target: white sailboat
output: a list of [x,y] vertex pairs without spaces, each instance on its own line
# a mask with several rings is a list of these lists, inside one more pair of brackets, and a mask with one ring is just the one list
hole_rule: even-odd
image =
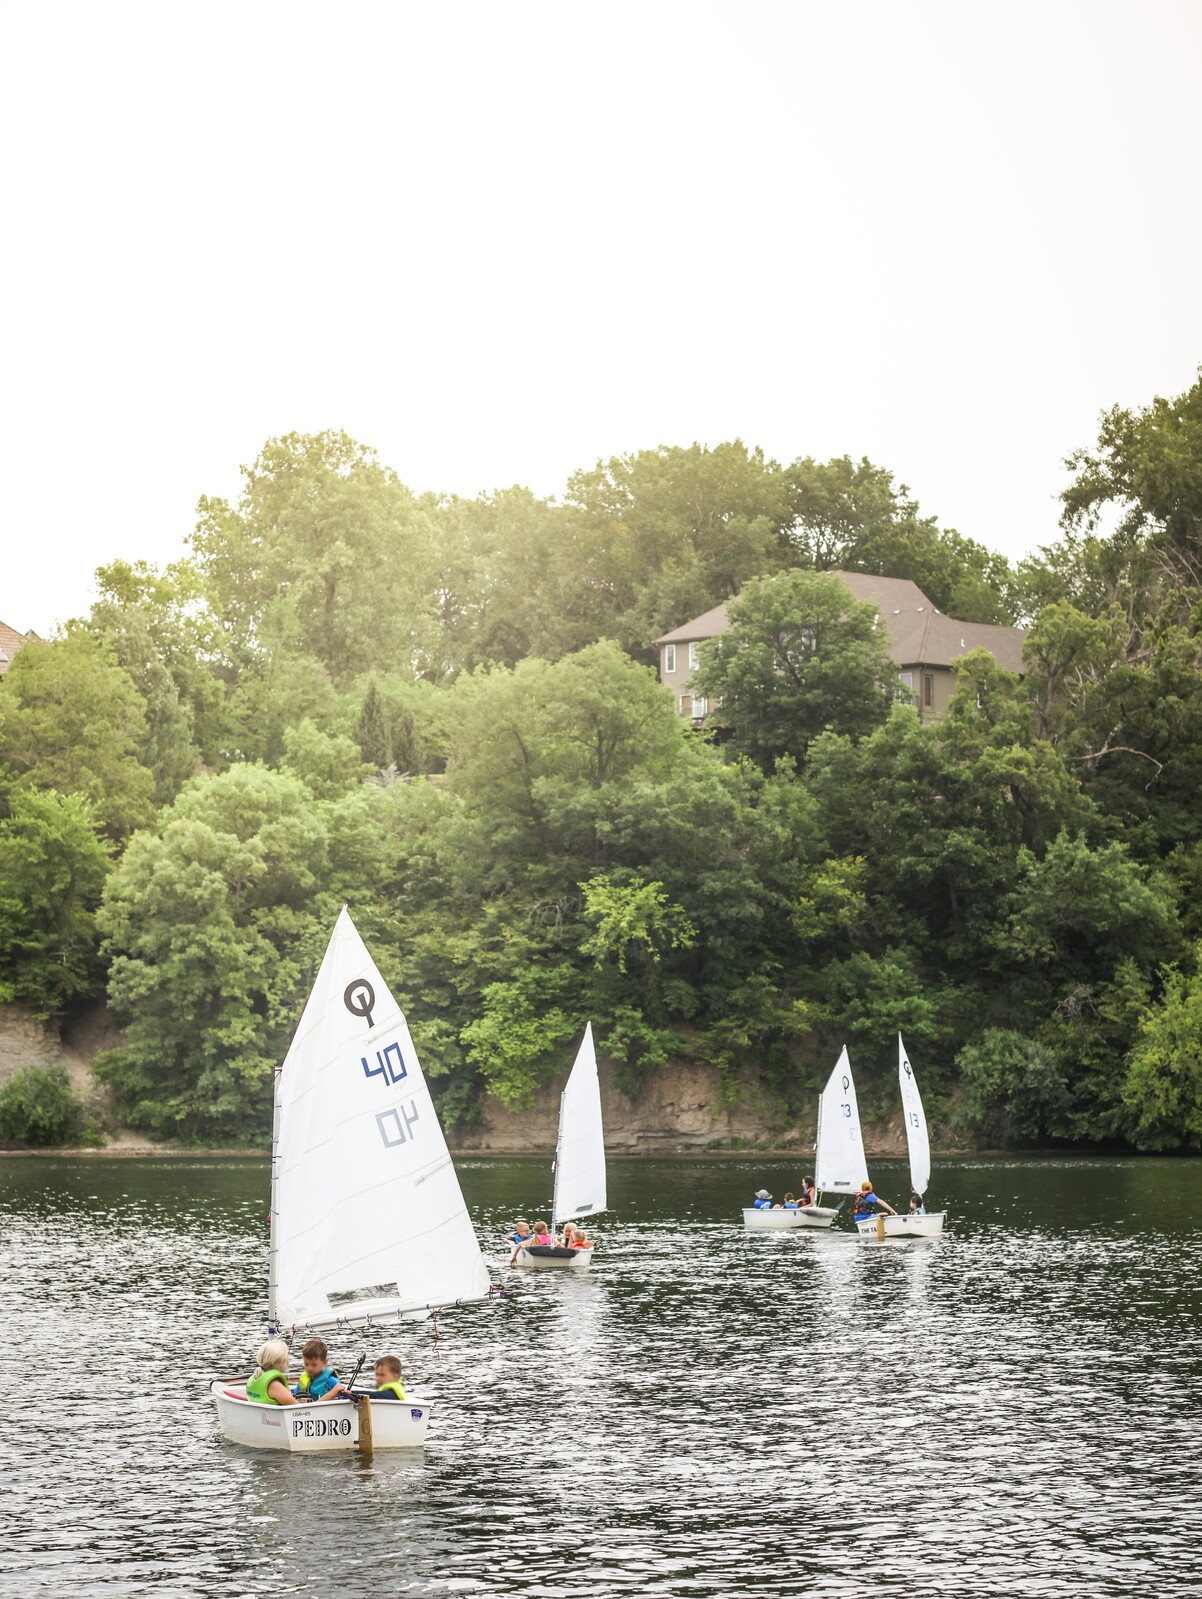
[[[490,1297],[490,1280],[404,1016],[343,907],[289,1051],[275,1076],[268,1295],[269,1331],[283,1335],[368,1329]],[[359,1408],[350,1398],[288,1407],[247,1401],[244,1384],[217,1381],[210,1388],[225,1436],[250,1446],[304,1452],[352,1449],[359,1443]],[[430,1406],[418,1401],[379,1401],[371,1409],[374,1448],[419,1446],[424,1441]]]
[[[607,1209],[606,1168],[599,1077],[590,1022],[561,1096],[550,1231],[553,1240],[558,1225],[593,1215]],[[554,1269],[587,1270],[592,1263],[593,1247],[569,1248],[553,1244],[545,1245],[528,1244],[518,1248],[514,1264],[527,1269]]]
[[[909,1160],[911,1191],[924,1196],[930,1180],[931,1162],[928,1128],[914,1072],[899,1032],[898,1037],[899,1068],[898,1075],[905,1122]],[[894,1216],[882,1214],[857,1221],[857,1229],[862,1236],[887,1237],[933,1237],[941,1234],[945,1216],[943,1212],[918,1214],[904,1212]]]
[[823,1089],[819,1100],[814,1180],[820,1203],[795,1210],[744,1208],[743,1213],[744,1226],[750,1230],[772,1230],[803,1227],[831,1227],[839,1209],[821,1206],[822,1193],[855,1193],[867,1176],[855,1087],[847,1051],[845,1046]]

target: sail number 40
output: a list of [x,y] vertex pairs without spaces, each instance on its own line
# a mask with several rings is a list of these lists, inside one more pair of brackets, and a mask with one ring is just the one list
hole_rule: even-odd
[[361,1058],[362,1069],[366,1078],[378,1077],[387,1083],[395,1085],[407,1076],[407,1068],[398,1042],[394,1041],[386,1046],[382,1051],[375,1051],[376,1065],[370,1065],[367,1056]]

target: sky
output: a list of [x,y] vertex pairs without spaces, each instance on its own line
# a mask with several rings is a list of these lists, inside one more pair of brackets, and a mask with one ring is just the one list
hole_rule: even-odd
[[1199,0],[965,0],[498,4],[21,4],[0,6],[0,619],[44,633],[89,606],[94,568],[117,557],[163,563],[182,555],[200,494],[237,496],[241,468],[271,435],[336,427],[373,446],[413,489],[468,494],[517,483],[553,496],[576,467],[639,448],[741,437],[775,457],[864,455],[894,471],[940,521],[1015,557],[1056,537],[1064,455],[1095,438],[1101,411],[1188,389],[1202,360],[1202,120],[1197,113],[1202,17]]

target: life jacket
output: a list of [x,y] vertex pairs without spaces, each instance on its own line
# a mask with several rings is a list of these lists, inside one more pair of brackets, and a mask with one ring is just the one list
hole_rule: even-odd
[[754,1208],[759,1209],[766,1209],[771,1207],[771,1199],[762,1199],[756,1198],[754,1201]]
[[285,1374],[277,1369],[266,1370],[251,1376],[246,1385],[246,1398],[252,1402],[266,1404],[278,1404],[278,1401],[269,1395],[268,1390],[273,1381],[278,1380],[286,1384]]
[[786,1201],[782,1207],[786,1210],[795,1210],[799,1208],[797,1202],[793,1201]]
[[804,1189],[799,1204],[802,1206],[813,1206],[816,1202],[816,1190],[813,1187]]
[[303,1371],[299,1380],[296,1392],[298,1398],[319,1399],[331,1389],[338,1381],[337,1372],[331,1367],[327,1365],[317,1377],[311,1379],[307,1371]]
[[403,1401],[406,1397],[400,1379],[392,1382],[382,1384],[378,1386],[377,1393],[381,1395],[389,1393],[397,1400]]
[[577,1235],[569,1247],[576,1249],[592,1248],[592,1243],[585,1238]]
[[857,1194],[853,1214],[856,1217],[867,1217],[875,1214],[878,1202],[874,1192],[870,1192],[866,1194]]

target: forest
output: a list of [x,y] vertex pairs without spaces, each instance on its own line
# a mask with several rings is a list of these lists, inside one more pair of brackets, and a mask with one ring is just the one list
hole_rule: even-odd
[[[888,469],[848,457],[781,464],[738,442],[649,449],[578,471],[554,500],[514,487],[471,499],[411,493],[372,450],[337,432],[273,438],[244,473],[238,501],[203,498],[179,560],[163,569],[116,560],[98,569],[91,613],[22,648],[0,684],[0,997],[57,1020],[103,998],[125,1032],[95,1066],[109,1115],[157,1137],[192,1142],[257,1143],[270,1121],[271,1085],[339,907],[345,900],[407,1016],[446,1122],[468,1126],[487,1091],[518,1107],[536,1099],[589,1018],[629,1093],[674,1058],[715,1063],[730,1093],[750,1072],[787,1117],[805,1104],[846,1041],[871,1103],[886,1092],[895,1031],[903,1031],[937,1119],[976,1147],[1096,1145],[1154,1151],[1198,1149],[1202,1136],[1202,377],[1186,394],[1104,414],[1097,439],[1066,460],[1059,529],[1017,564],[928,516]],[[958,662],[956,696],[944,721],[921,723],[866,609],[831,573],[840,569],[912,578],[947,615],[1028,626],[1021,678],[978,651]],[[701,681],[716,712],[694,731],[657,678],[652,639],[737,594],[732,630],[702,654]],[[50,1142],[78,1112],[64,1083],[26,1073],[0,1094],[0,1134]]]

